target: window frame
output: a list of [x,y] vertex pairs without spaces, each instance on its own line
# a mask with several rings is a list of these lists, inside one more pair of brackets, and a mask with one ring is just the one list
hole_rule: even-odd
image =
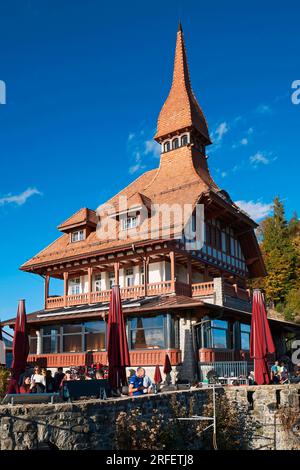
[[[71,244],[72,243],[76,243],[85,240],[85,230],[83,229],[79,230],[78,230],[71,232],[70,237]],[[74,239],[76,235],[78,235],[78,239]]]
[[[243,351],[250,351],[250,342],[251,326],[248,324],[240,322],[240,349]],[[249,348],[246,349],[242,347],[242,335],[247,335],[248,339]],[[243,326],[248,328],[247,330],[243,330]]]
[[[123,217],[121,220],[121,227],[122,231],[125,231],[133,229],[137,227],[138,225],[138,216],[136,215],[126,215],[126,217]],[[135,221],[135,223],[134,224],[131,222]]]
[[[81,279],[80,277],[78,278],[71,278],[68,282],[68,295],[78,295],[82,294],[82,288]],[[77,290],[78,287],[78,292]],[[77,282],[78,281],[80,282]]]

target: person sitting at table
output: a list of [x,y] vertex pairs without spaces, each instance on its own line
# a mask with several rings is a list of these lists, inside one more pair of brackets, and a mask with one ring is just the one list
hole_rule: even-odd
[[150,377],[145,374],[144,376],[143,383],[144,388],[143,393],[147,394],[152,393],[153,385],[151,380]]
[[132,396],[137,396],[145,394],[143,393],[148,393],[148,390],[150,386],[148,382],[146,385],[144,383],[145,375],[145,369],[141,367],[138,367],[134,375],[129,378],[129,395]]
[[10,375],[8,380],[7,389],[6,393],[9,394],[18,394],[19,392],[19,386],[18,382],[12,372],[10,372]]
[[97,370],[95,375],[95,379],[97,380],[101,380],[104,379],[104,374],[103,370],[99,369],[101,370]]
[[283,361],[282,363],[281,361],[279,370],[280,378],[280,382],[281,384],[288,383],[289,378],[288,374],[288,370]]
[[279,361],[275,361],[274,365],[271,368],[271,379],[274,384],[278,384],[280,381],[280,370]]
[[32,376],[31,375],[32,393],[44,393],[46,388],[46,381],[45,376],[41,373],[41,369],[38,365],[34,368],[34,372]]
[[60,384],[59,388],[62,389],[64,384],[66,381],[70,381],[74,379],[73,378],[70,370],[67,370],[65,373],[63,378]]
[[20,388],[20,392],[21,394],[25,394],[32,393],[33,384],[32,386],[31,382],[31,378],[28,376],[27,376],[23,378],[22,386],[21,384]]
[[54,385],[55,391],[58,391],[60,387],[61,382],[65,375],[63,371],[63,367],[58,367],[57,370],[54,375]]
[[248,381],[249,385],[256,385],[254,373],[254,371],[250,371],[248,378]]
[[47,369],[45,378],[46,382],[46,392],[49,393],[54,393],[55,391],[55,385],[54,378],[53,378],[51,370],[48,370]]

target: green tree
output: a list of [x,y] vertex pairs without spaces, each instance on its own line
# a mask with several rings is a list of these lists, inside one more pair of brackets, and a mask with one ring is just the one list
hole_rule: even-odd
[[278,196],[276,197],[273,204],[273,215],[267,218],[261,223],[259,231],[262,241],[261,246],[268,274],[264,280],[264,286],[268,300],[272,300],[275,304],[285,302],[287,296],[290,290],[296,286],[297,262],[297,253],[294,245],[291,239],[291,232],[295,230],[294,223],[292,225],[287,223],[285,216],[284,207]]

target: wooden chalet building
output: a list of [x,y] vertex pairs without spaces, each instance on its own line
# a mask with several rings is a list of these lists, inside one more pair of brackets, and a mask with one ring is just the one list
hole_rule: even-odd
[[[123,235],[116,239],[100,240],[97,235],[98,214],[93,210],[84,207],[59,226],[60,237],[31,259],[21,266],[21,270],[43,276],[45,283],[44,309],[27,315],[30,332],[30,361],[42,363],[50,368],[84,365],[90,362],[107,363],[106,346],[106,327],[111,285],[120,284],[132,366],[144,365],[150,375],[156,364],[163,365],[166,353],[182,379],[192,379],[199,371],[199,366],[213,362],[236,364],[249,361],[249,345],[251,314],[251,299],[246,280],[265,275],[265,268],[255,234],[256,223],[231,200],[227,192],[219,188],[210,175],[206,149],[211,143],[206,119],[192,91],[182,29],[180,25],[177,35],[173,80],[170,92],[159,115],[155,139],[162,147],[159,167],[143,174],[108,202],[115,210],[118,233]],[[160,236],[155,238],[142,236],[133,238],[130,233],[142,222],[141,207],[146,207],[146,218],[150,221],[153,216],[150,209],[153,204],[176,204],[203,204],[205,225],[204,245],[199,249],[187,250],[183,238],[174,237],[185,227],[172,224],[168,227],[170,234],[165,236],[165,227],[159,226]],[[270,320],[278,354],[285,354],[285,337],[293,328],[291,323]],[[62,279],[64,291],[59,295],[52,295],[51,279]],[[123,212],[119,210],[119,196],[127,197],[129,209]],[[2,323],[14,328],[14,319]]]

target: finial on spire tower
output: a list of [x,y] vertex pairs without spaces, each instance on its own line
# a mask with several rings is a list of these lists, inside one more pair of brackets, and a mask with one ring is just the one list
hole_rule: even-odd
[[179,32],[183,32],[181,20],[179,20],[178,31]]

